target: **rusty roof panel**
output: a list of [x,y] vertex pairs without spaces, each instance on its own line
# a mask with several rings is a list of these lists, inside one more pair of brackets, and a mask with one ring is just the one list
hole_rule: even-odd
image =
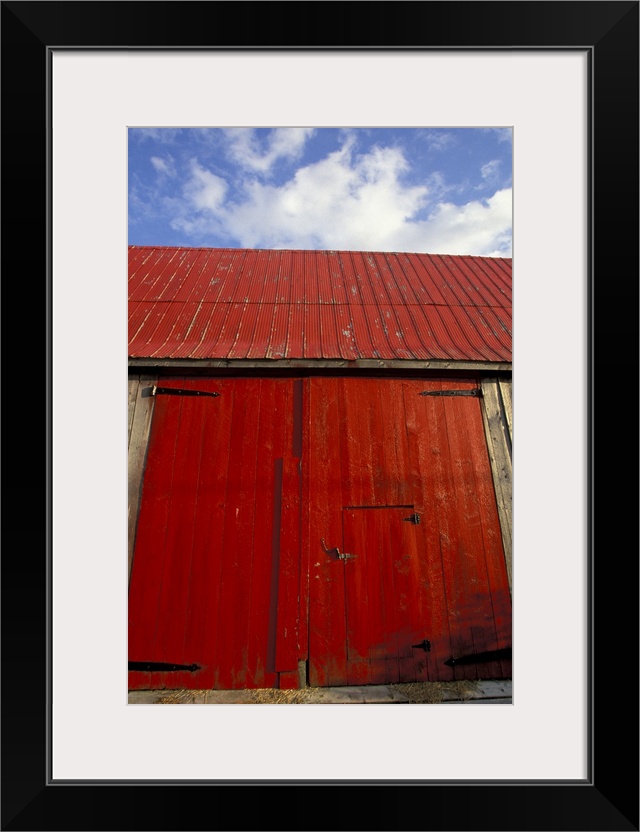
[[426,255],[409,254],[399,256],[401,266],[406,256],[407,262],[407,267],[405,271],[410,282],[416,293],[417,301],[421,303],[446,305],[447,301],[439,288],[434,276],[438,277],[430,261]]
[[512,301],[511,290],[511,262],[509,261],[508,276],[500,266],[502,260],[493,265],[490,258],[464,258],[457,265],[462,280],[466,282],[467,290],[479,305],[505,307],[511,308]]
[[242,359],[247,357],[251,347],[258,316],[261,307],[256,304],[249,303],[241,304],[236,305],[239,309],[239,321],[235,335],[235,339],[228,351],[227,356],[234,359]]
[[427,359],[511,362],[511,259],[384,252],[235,249],[133,246],[129,247],[129,355],[133,358],[333,358]]
[[256,311],[255,320],[250,342],[247,351],[246,358],[256,359],[265,358],[271,332],[275,310],[275,304],[264,304],[250,304]]
[[320,324],[317,312],[319,308],[317,304],[311,305],[304,304],[304,328],[301,339],[303,345],[302,358],[315,358],[322,357],[322,351],[320,345]]
[[155,306],[160,309],[162,314],[158,316],[157,322],[150,336],[147,346],[148,353],[150,357],[166,354],[164,350],[164,345],[170,341],[170,336],[178,321],[182,308],[179,304],[162,303]]
[[176,310],[178,315],[173,319],[164,318],[154,334],[154,342],[155,348],[152,355],[158,354],[166,357],[186,342],[193,341],[189,336],[193,329],[193,323],[198,310],[196,304],[163,304]]
[[351,285],[350,289],[351,295],[349,299],[350,303],[361,303],[365,305],[374,305],[376,302],[373,288],[368,278],[368,272],[363,253],[359,252],[344,253],[343,263],[351,277]]
[[358,352],[358,357],[377,357],[375,351],[375,343],[371,335],[368,308],[361,305],[353,305],[349,307],[350,327],[354,344]]
[[[133,300],[144,300],[153,290],[156,283],[160,278],[172,256],[175,256],[177,250],[171,250],[163,249],[155,254],[151,251],[134,273],[129,272],[129,297]],[[160,285],[166,285],[166,276]]]
[[128,327],[130,347],[132,342],[139,342],[139,333],[153,307],[152,303],[134,302],[130,301],[128,307]]

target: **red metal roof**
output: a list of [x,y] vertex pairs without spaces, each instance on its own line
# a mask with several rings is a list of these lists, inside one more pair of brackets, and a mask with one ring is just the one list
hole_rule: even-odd
[[129,246],[129,357],[134,358],[183,359],[365,359],[369,358],[501,362],[511,362],[512,300],[512,262],[510,258],[348,251],[274,250]]

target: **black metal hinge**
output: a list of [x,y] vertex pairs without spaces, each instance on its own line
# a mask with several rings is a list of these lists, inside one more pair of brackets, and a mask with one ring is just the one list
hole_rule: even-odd
[[411,645],[413,649],[422,649],[426,652],[431,652],[431,644],[428,639],[424,639],[423,641],[417,644]]
[[194,672],[202,668],[195,663],[188,665],[180,664],[175,664],[163,662],[136,662],[128,661],[128,670],[133,671],[153,672],[176,671],[183,671]]
[[187,389],[168,388],[164,387],[154,386],[152,389],[152,396],[163,394],[172,395],[199,396],[219,397],[221,393],[215,392]]
[[493,661],[508,660],[512,659],[512,647],[466,655],[458,658],[452,658],[444,662],[444,664],[451,667],[459,665],[480,663]]
[[418,395],[425,396],[459,396],[480,397],[482,396],[482,392],[480,388],[472,388],[474,389],[460,390],[447,390],[425,391],[422,392]]

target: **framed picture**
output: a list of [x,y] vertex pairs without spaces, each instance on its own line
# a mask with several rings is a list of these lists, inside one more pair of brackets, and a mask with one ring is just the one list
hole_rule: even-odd
[[[626,423],[610,393],[629,388],[630,333],[637,333],[638,123],[638,2],[478,3],[272,4],[3,2],[5,278],[22,367],[45,412],[39,421],[23,406],[15,433],[38,461],[45,459],[45,478],[35,478],[32,460],[11,462],[12,523],[27,499],[47,508],[38,531],[27,515],[15,533],[9,524],[4,562],[4,750],[2,816],[3,829],[323,829],[638,829],[637,658],[637,539],[625,520],[636,515],[619,462],[630,454],[611,441]],[[514,456],[514,698],[511,707],[442,710],[430,705],[411,708],[152,708],[127,706],[126,695],[126,583],[125,456],[120,454],[126,306],[127,127],[220,126],[241,125],[509,126],[514,136],[515,413]],[[17,674],[37,667],[27,682]]]

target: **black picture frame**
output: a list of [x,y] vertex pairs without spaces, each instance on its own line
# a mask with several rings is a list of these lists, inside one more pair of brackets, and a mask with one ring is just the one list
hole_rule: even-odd
[[[638,298],[638,2],[374,2],[370,3],[48,2],[2,2],[3,285],[7,318],[5,352],[11,367],[3,391],[14,388],[3,411],[9,456],[3,497],[6,501],[2,566],[2,830],[248,829],[557,830],[639,830],[638,701],[638,524],[637,465],[629,473],[628,459],[637,460]],[[52,49],[200,48],[270,48],[581,49],[589,52],[591,84],[589,322],[589,473],[588,586],[590,610],[589,772],[586,782],[494,782],[400,783],[345,781],[209,784],[156,781],[55,783],[48,780],[50,755],[51,663],[51,239],[49,141],[51,103],[48,68]],[[541,645],[541,668],[545,650],[572,650],[572,644]],[[201,40],[213,30],[214,42]],[[77,657],[80,681],[83,656]]]

